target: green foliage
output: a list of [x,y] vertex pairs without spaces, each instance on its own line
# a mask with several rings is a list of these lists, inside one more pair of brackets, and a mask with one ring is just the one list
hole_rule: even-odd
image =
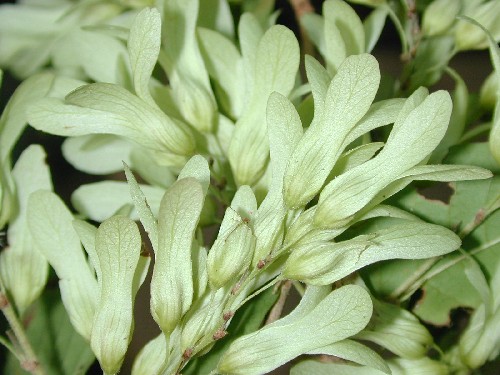
[[[0,255],[0,308],[13,332],[0,341],[10,352],[3,373],[84,374],[95,358],[106,375],[120,372],[134,333],[134,308],[150,312],[161,333],[142,347],[132,366],[131,374],[264,374],[294,360],[291,374],[473,374],[498,357],[500,350],[499,164],[500,158],[500,94],[499,5],[497,0],[438,0],[422,2],[373,0],[350,1],[371,8],[363,20],[346,0],[325,0],[319,15],[307,7],[294,9],[302,36],[279,23],[274,0],[115,0],[28,0],[0,7],[0,67],[24,80],[11,97],[0,119],[0,229],[5,229],[7,241]],[[62,155],[74,168],[97,178],[74,189],[68,203],[59,197],[62,186],[52,186],[50,167],[40,144],[15,149],[27,124],[38,131],[63,136]],[[488,48],[494,68],[477,97],[448,62],[461,51]],[[401,76],[387,78],[373,52],[387,22],[393,22],[401,42]],[[150,304],[136,307],[134,298],[151,270]],[[429,199],[427,189],[438,182],[452,190],[447,200]],[[282,312],[288,289],[293,286],[302,296],[285,317]],[[454,93],[429,90],[447,74],[455,83]],[[468,312],[457,322],[456,309]],[[318,355],[335,361],[316,361]]]

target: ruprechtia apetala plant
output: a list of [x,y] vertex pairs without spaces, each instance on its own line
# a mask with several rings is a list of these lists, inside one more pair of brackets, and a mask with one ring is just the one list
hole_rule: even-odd
[[[495,358],[500,350],[499,255],[489,255],[493,265],[484,272],[484,256],[498,247],[498,234],[484,237],[477,229],[493,227],[500,201],[500,184],[496,176],[500,154],[499,83],[500,63],[498,19],[500,11],[497,1],[434,0],[423,10],[422,29],[412,1],[353,1],[373,8],[364,22],[344,0],[325,0],[321,16],[310,11],[297,12],[302,28],[318,54],[304,56],[304,77],[300,73],[300,44],[291,29],[275,24],[274,1],[200,1],[196,0],[78,1],[23,1],[0,7],[0,64],[25,79],[13,95],[0,120],[0,227],[6,227],[7,244],[0,256],[0,306],[14,334],[1,340],[25,370],[35,374],[83,374],[96,357],[105,375],[119,373],[134,333],[134,302],[150,268],[150,314],[159,327],[159,335],[144,346],[135,359],[131,374],[264,374],[304,354],[333,356],[339,360],[328,364],[306,359],[291,369],[293,375],[318,373],[385,374],[466,374]],[[422,322],[424,314],[407,303],[411,295],[457,265],[462,266],[475,300],[464,305],[475,309],[466,330],[444,348]],[[40,131],[67,137],[61,146],[65,159],[80,171],[103,176],[102,181],[79,186],[72,194],[73,213],[54,191],[42,146],[29,145],[12,164],[14,147],[27,124]],[[446,64],[458,51],[489,47],[495,71],[482,88],[483,114],[495,108],[491,123],[470,129],[469,95],[463,79]],[[398,82],[382,88],[379,64],[371,53],[387,19],[394,22],[401,38],[405,69]],[[466,196],[471,183],[489,192],[485,201],[462,212],[464,198],[455,195],[444,213],[427,202],[415,207],[414,181],[450,182]],[[286,290],[292,285],[302,294],[298,304],[289,315],[279,318]],[[490,130],[489,144],[483,143],[475,158],[461,151],[475,135]],[[427,89],[447,73],[457,82],[453,96],[442,90],[431,92]],[[48,296],[49,264],[57,276],[60,294]],[[219,224],[214,241],[206,241],[207,228]],[[106,175],[124,171],[126,181],[104,179]],[[26,330],[20,320],[35,313],[34,323]],[[479,235],[479,247],[469,247],[470,233]],[[15,361],[9,360],[6,371],[17,371]],[[256,317],[244,321],[245,308]],[[394,271],[397,267],[410,270],[404,275]],[[35,347],[45,339],[49,349]],[[50,302],[61,308],[47,308]]]

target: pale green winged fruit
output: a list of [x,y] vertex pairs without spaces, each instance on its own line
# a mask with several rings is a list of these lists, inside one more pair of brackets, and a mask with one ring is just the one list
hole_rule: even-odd
[[315,225],[319,227],[338,227],[346,224],[352,217],[375,197],[377,193],[394,181],[405,172],[419,163],[434,150],[446,132],[451,113],[452,105],[451,99],[448,93],[443,91],[439,91],[430,95],[416,108],[400,121],[396,121],[394,128],[386,144],[379,154],[372,159],[342,174],[330,182],[321,192],[314,220]]
[[259,42],[255,52],[255,60],[250,68],[255,77],[249,102],[244,112],[235,125],[235,127],[228,152],[229,159],[236,182],[239,186],[244,185],[254,185],[263,174],[269,157],[269,143],[266,125],[266,108],[269,97],[274,91],[286,96],[290,94],[294,86],[300,59],[299,45],[292,31],[281,25],[275,25],[268,29]]
[[282,325],[280,320],[257,331],[243,336],[232,342],[228,349],[222,356],[217,367],[217,371],[222,374],[245,375],[254,375],[266,373],[274,369],[300,355],[332,343],[342,340],[355,334],[365,327],[369,320],[372,313],[372,303],[369,295],[363,288],[353,285],[347,285],[330,293],[310,311],[295,319],[285,319]]
[[115,374],[119,371],[132,336],[133,326],[133,302],[134,298],[133,281],[140,256],[142,241],[137,225],[130,219],[123,216],[114,216],[101,224],[97,230],[95,242],[95,248],[98,258],[101,278],[99,282],[100,294],[92,329],[91,340],[91,346],[105,374]]
[[285,172],[283,189],[286,205],[292,209],[304,206],[318,193],[336,162],[342,153],[345,141],[349,133],[368,110],[378,89],[380,78],[378,63],[373,56],[366,54],[349,56],[342,64],[328,87],[325,98],[323,109],[320,113],[319,118],[315,117],[293,152]]
[[194,292],[191,253],[195,232],[203,205],[204,197],[202,186],[195,178],[189,177],[178,180],[167,190],[161,202],[158,220],[158,247],[155,253],[155,263],[151,285],[151,311],[154,319],[166,335],[173,331],[191,305]]
[[[250,266],[253,256],[256,243],[256,238],[253,233],[249,216],[255,212],[257,207],[257,203],[252,190],[249,186],[243,185],[237,192],[229,208],[227,209],[217,238],[208,254],[207,263],[207,269],[210,286],[215,289],[220,288],[228,284],[246,271]],[[243,217],[237,212],[246,211],[242,213]]]

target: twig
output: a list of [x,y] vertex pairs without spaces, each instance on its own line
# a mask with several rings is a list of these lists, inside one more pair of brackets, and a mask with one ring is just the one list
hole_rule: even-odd
[[33,349],[25,332],[24,328],[19,320],[13,307],[7,296],[3,282],[0,279],[0,308],[13,332],[15,337],[16,343],[19,347],[22,353],[17,353],[16,357],[20,360],[20,364],[23,369],[34,375],[46,375]]
[[280,295],[277,301],[274,305],[269,314],[266,320],[265,325],[271,324],[272,323],[280,318],[290,290],[292,285],[292,280],[287,280],[281,284],[280,289]]

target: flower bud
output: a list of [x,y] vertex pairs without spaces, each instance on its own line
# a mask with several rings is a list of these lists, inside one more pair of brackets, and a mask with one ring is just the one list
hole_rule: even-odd
[[207,268],[210,284],[212,288],[217,289],[229,283],[242,274],[249,266],[251,262],[255,248],[256,240],[249,225],[242,221],[236,221],[223,235],[218,237],[211,249],[208,255],[207,264]]
[[217,110],[215,101],[212,92],[208,91],[206,87],[192,79],[183,76],[184,79],[178,81],[176,84],[172,83],[175,98],[180,111],[186,121],[201,132],[211,132],[216,122],[216,118]]
[[492,72],[483,83],[481,87],[480,94],[480,104],[482,108],[489,111],[493,111],[495,107],[497,101],[499,86],[499,81],[497,78],[497,74],[494,72]]
[[426,9],[424,13],[422,23],[423,33],[428,36],[439,35],[447,32],[451,27],[461,8],[461,2],[454,0],[434,0]]

